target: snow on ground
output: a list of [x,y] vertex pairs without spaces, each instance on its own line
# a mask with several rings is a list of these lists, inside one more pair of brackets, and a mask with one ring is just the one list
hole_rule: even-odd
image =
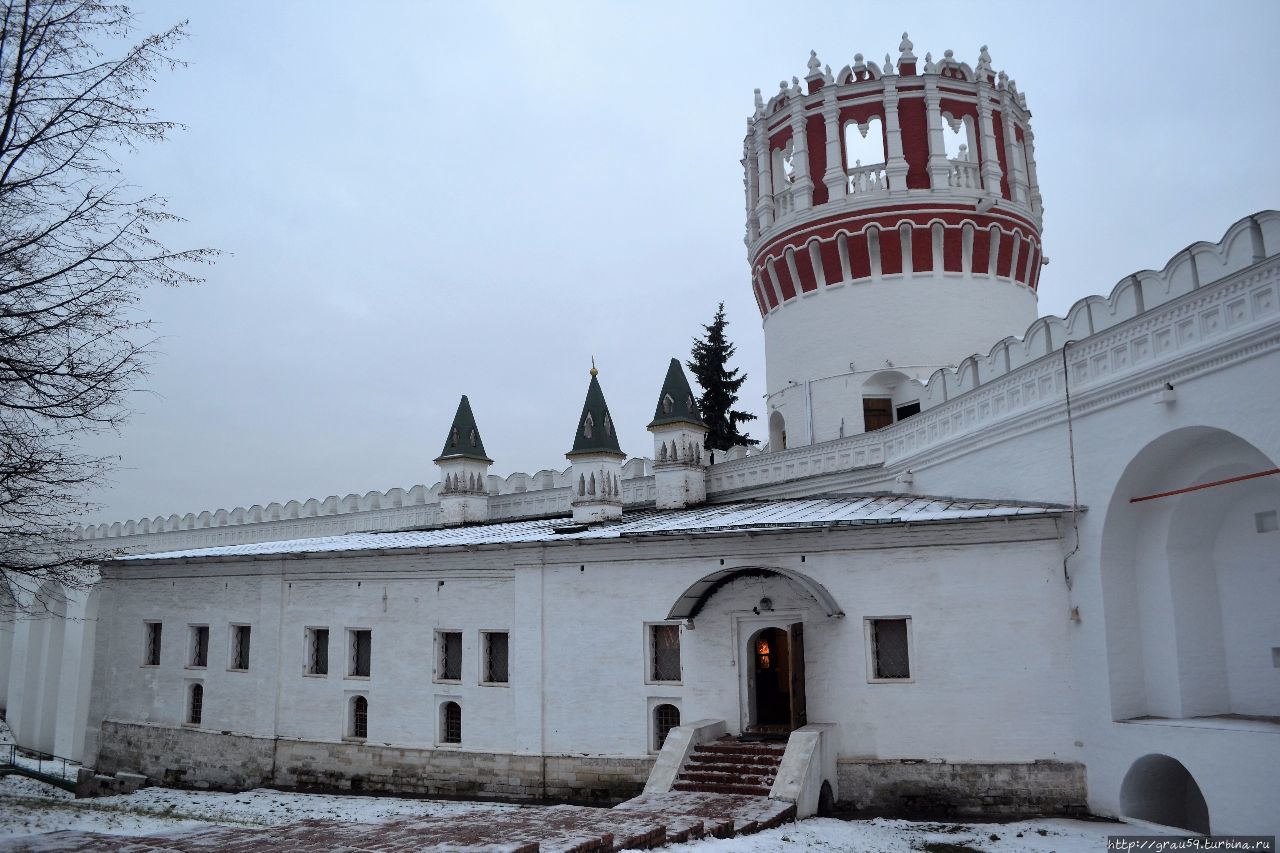
[[825,818],[814,818],[798,823],[739,838],[719,840],[711,839],[663,848],[674,853],[778,853],[809,850],[838,851],[858,851],[864,853],[964,853],[971,850],[992,853],[1093,853],[1106,850],[1106,836],[1120,834],[1158,834],[1148,827],[1140,830],[1116,822],[1063,819],[1044,819],[995,824],[977,823],[923,822],[885,819],[847,821]]
[[151,787],[132,794],[77,800],[69,793],[40,782],[16,776],[0,777],[0,838],[69,829],[119,834],[165,833],[214,825],[245,826],[273,826],[311,819],[374,823],[404,816],[432,816],[530,808],[526,806],[491,803],[354,796],[296,794],[264,789],[240,793],[200,792]]
[[[127,795],[82,800],[49,785],[20,777],[0,777],[0,848],[25,836],[67,829],[126,835],[165,834],[211,826],[264,826],[284,824],[312,818],[373,823],[404,816],[453,815],[540,808],[531,806],[463,801],[426,800],[385,797],[299,794],[262,789],[237,794],[149,788]],[[776,853],[789,850],[866,851],[877,853],[959,853],[976,850],[985,853],[1069,853],[1105,850],[1105,836],[1136,829],[1112,822],[1048,819],[997,824],[981,823],[918,822],[882,819],[855,821],[813,819],[749,836],[723,840],[712,839],[665,848],[676,853]]]

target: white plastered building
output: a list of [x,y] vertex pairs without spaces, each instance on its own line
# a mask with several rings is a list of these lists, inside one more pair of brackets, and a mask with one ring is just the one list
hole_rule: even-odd
[[[78,531],[126,550],[89,594],[42,591],[68,618],[9,622],[0,634],[0,698],[19,743],[173,783],[237,788],[265,784],[613,800],[653,784],[670,758],[670,731],[786,738],[813,758],[804,791],[872,811],[1094,812],[1219,833],[1280,834],[1280,391],[1280,214],[1264,210],[1073,307],[1066,317],[1035,318],[1042,213],[1027,100],[982,51],[977,64],[917,58],[905,37],[895,67],[858,60],[834,74],[812,57],[807,76],[758,101],[744,142],[748,261],[766,338],[770,444],[763,453],[737,448],[711,466],[697,441],[705,429],[679,364],[670,365],[655,406],[652,451],[626,462],[594,371],[564,469],[495,477],[466,397],[448,430],[436,486],[147,519]],[[857,139],[880,138],[880,162],[853,159]],[[964,135],[965,154],[946,156],[945,133]]]

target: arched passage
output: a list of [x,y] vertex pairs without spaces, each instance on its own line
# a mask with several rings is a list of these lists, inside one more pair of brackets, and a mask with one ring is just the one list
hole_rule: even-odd
[[1148,716],[1182,718],[1235,714],[1280,718],[1280,683],[1274,677],[1271,628],[1280,605],[1280,569],[1273,556],[1280,551],[1280,535],[1273,520],[1280,507],[1280,475],[1235,479],[1275,469],[1275,461],[1236,434],[1206,426],[1175,430],[1151,442],[1126,466],[1107,510],[1102,547],[1102,568],[1109,671],[1114,719]]
[[1185,766],[1175,759],[1163,754],[1149,754],[1135,761],[1124,778],[1121,790],[1121,813],[1123,817],[1138,819],[1166,826],[1175,827],[1206,835],[1211,832],[1208,807],[1197,783]]

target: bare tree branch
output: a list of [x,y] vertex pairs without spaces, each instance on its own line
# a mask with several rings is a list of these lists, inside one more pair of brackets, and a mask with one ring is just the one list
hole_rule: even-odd
[[89,433],[120,426],[129,415],[128,399],[146,373],[151,353],[150,322],[135,313],[142,291],[151,286],[178,286],[202,280],[189,271],[193,264],[212,263],[217,251],[206,249],[169,250],[152,232],[160,224],[178,221],[159,195],[136,193],[120,178],[118,157],[144,142],[162,140],[177,124],[155,118],[144,99],[158,72],[182,66],[171,52],[186,35],[184,22],[135,42],[118,55],[105,55],[102,46],[130,39],[135,23],[127,7],[95,0],[0,0],[0,315],[0,611],[19,607],[34,612],[48,609],[50,589],[82,587],[92,579],[95,562],[111,554],[70,536],[70,526],[92,509],[83,496],[103,483],[113,461],[79,452],[78,441]]

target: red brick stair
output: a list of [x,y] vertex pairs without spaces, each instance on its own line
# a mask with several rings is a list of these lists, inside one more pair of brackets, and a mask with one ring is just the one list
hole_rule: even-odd
[[768,797],[785,749],[785,743],[742,741],[727,737],[711,743],[697,745],[682,768],[672,788],[676,791],[761,796]]

